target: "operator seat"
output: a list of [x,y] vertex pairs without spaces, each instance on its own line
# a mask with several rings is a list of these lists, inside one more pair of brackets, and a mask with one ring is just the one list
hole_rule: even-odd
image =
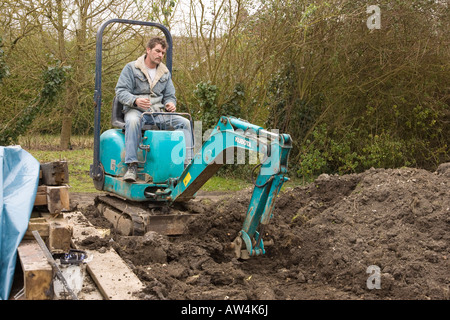
[[123,109],[123,105],[116,96],[115,96],[113,100],[112,107],[112,114],[111,123],[113,127],[119,128],[125,130],[125,123]]
[[[123,109],[123,105],[116,96],[115,96],[112,103],[112,108],[111,123],[113,127],[121,129],[125,132],[125,123]],[[149,130],[159,130],[159,128],[155,125],[146,124],[142,127],[142,131]]]

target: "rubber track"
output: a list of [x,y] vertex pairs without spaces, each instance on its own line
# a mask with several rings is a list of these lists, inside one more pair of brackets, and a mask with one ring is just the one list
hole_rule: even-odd
[[99,202],[101,202],[119,211],[123,214],[128,215],[132,221],[133,225],[132,236],[141,236],[145,234],[145,224],[143,220],[140,215],[140,213],[146,213],[145,210],[135,206],[127,204],[125,201],[111,196],[98,196],[97,198]]

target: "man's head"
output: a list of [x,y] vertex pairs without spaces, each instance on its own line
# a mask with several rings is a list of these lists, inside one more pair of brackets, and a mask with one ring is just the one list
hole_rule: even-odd
[[150,39],[147,44],[147,48],[152,49],[158,44],[164,49],[167,49],[167,43],[165,39],[160,37],[155,37],[151,39]]
[[147,44],[147,49],[146,47],[147,55],[146,60],[148,64],[149,67],[153,68],[160,64],[161,63],[167,49],[167,44],[166,40],[160,37],[155,37],[151,39],[150,39],[148,43]]

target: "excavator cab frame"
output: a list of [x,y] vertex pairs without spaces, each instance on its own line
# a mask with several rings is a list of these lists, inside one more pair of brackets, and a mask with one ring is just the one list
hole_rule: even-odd
[[172,72],[173,46],[173,41],[170,31],[163,25],[158,23],[124,19],[111,19],[104,22],[98,29],[96,37],[96,55],[94,104],[94,146],[93,163],[90,169],[90,175],[94,182],[95,187],[99,190],[103,190],[104,178],[105,180],[104,169],[100,161],[100,146],[101,124],[102,89],[102,67],[103,45],[103,34],[107,26],[113,23],[137,25],[155,27],[162,31],[164,35],[168,45],[166,53],[166,65],[170,72]]

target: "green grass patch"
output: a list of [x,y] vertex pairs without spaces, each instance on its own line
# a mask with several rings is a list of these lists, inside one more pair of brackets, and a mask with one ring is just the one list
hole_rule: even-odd
[[89,175],[90,166],[93,162],[93,150],[89,149],[82,149],[62,151],[53,151],[35,150],[29,149],[28,152],[41,163],[65,160],[68,162],[69,178],[70,192],[99,192],[95,188],[92,180]]
[[241,190],[252,186],[252,184],[248,182],[241,179],[233,178],[229,178],[217,176],[214,176],[204,184],[201,190],[206,191],[228,191],[232,192]]

